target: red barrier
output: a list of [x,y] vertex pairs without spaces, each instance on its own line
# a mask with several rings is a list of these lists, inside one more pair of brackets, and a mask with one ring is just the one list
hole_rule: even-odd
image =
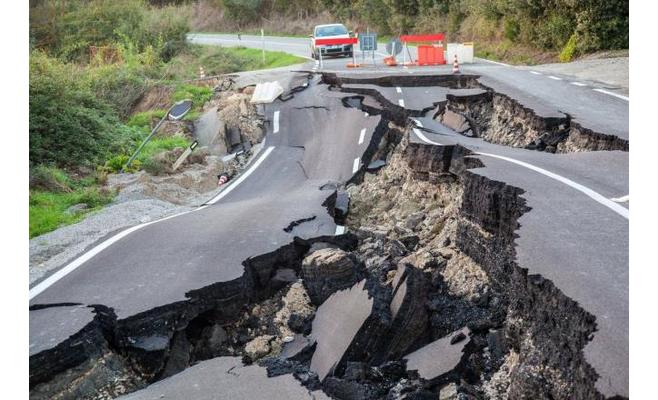
[[315,39],[315,45],[318,46],[330,45],[349,44],[357,44],[358,42],[358,38],[354,37],[356,38],[339,38],[319,39]]
[[445,37],[445,33],[440,33],[436,34],[412,35],[401,35],[400,40],[405,43],[412,42],[427,42],[444,41]]
[[425,45],[417,46],[418,58],[417,65],[434,65],[445,64],[444,53],[443,47],[438,47]]

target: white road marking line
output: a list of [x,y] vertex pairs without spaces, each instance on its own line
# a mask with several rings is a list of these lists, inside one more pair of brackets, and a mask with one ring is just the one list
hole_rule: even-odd
[[138,230],[149,225],[166,220],[192,212],[200,210],[208,206],[202,206],[196,209],[179,213],[160,219],[137,225],[127,229],[117,234],[93,248],[89,251],[83,254],[70,263],[53,274],[29,290],[29,299],[31,300],[61,279],[107,248],[121,239]]
[[405,104],[404,99],[399,99],[398,102],[401,107],[405,107]]
[[629,219],[629,210],[622,206],[610,200],[598,193],[588,188],[569,179],[533,165],[514,159],[493,154],[476,152],[475,154],[500,159],[519,165],[537,172],[565,184],[583,193],[597,202],[605,206],[627,219]]
[[626,101],[629,101],[629,97],[625,96],[612,92],[602,89],[596,88],[592,90],[609,95],[622,99]]
[[413,128],[414,133],[422,140],[427,143],[430,144],[441,146],[443,145],[439,143],[431,140],[424,135],[419,129],[415,128]]
[[273,133],[278,133],[279,131],[279,118],[280,110],[279,112],[278,110],[274,112],[273,119]]
[[335,235],[340,235],[345,233],[346,231],[346,226],[340,225],[338,225],[336,226]]
[[363,128],[360,133],[359,140],[358,139],[358,144],[362,144],[364,140],[365,136],[366,130],[367,129]]
[[555,80],[561,80],[563,79],[555,76],[549,75],[548,78]]
[[570,84],[581,87],[586,86],[588,86],[584,83],[580,82],[570,82]]
[[397,86],[399,87],[396,87],[397,94],[398,93],[402,93],[401,87]]
[[423,125],[421,121],[417,119],[413,119],[417,126],[423,128]]
[[531,73],[537,75],[543,75],[542,73],[535,71],[528,71]]
[[481,60],[485,62],[494,64],[503,66],[510,67],[511,65],[504,63],[495,61],[482,58],[477,58],[475,59]]
[[365,112],[364,115],[366,118],[369,117],[369,113],[367,112]]
[[[600,194],[592,190],[569,179],[533,165],[515,159],[488,153],[475,152],[476,155],[487,156],[504,160],[527,168],[551,178],[567,185],[583,193],[597,202],[605,206],[627,219],[629,219],[629,210],[613,201],[606,198]],[[442,144],[433,141],[424,136],[416,127],[412,130],[419,138],[429,144],[438,145]]]
[[612,198],[609,200],[619,203],[629,202],[629,195],[627,195],[617,198]]
[[254,164],[237,179],[231,183],[220,193],[206,204],[193,210],[182,212],[160,219],[137,225],[127,229],[115,235],[91,249],[91,250],[83,254],[29,290],[29,299],[31,300],[61,279],[76,269],[113,244],[132,233],[144,227],[189,213],[205,209],[210,204],[214,204],[229,193],[250,175],[269,155],[275,147],[271,145]]
[[360,164],[359,166],[360,162],[359,156],[354,160],[353,165],[352,173],[356,173],[358,171]]
[[241,174],[238,179],[237,179],[231,183],[214,198],[207,202],[207,204],[214,204],[230,193],[233,190],[249,176],[255,171],[258,167],[269,155],[275,148],[275,146],[269,146],[265,151],[255,163],[246,171]]

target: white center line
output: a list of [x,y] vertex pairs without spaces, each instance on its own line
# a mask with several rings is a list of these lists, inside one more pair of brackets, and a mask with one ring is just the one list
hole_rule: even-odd
[[549,75],[548,78],[555,80],[561,80],[563,79],[555,76]]
[[584,83],[578,82],[570,82],[570,84],[577,86],[583,87],[584,86],[588,86]]
[[609,95],[622,99],[626,101],[629,101],[629,97],[625,96],[612,92],[602,89],[600,89],[596,88],[592,90]]
[[488,153],[481,153],[477,152],[474,154],[500,159],[525,167],[569,186],[583,193],[597,202],[603,205],[627,219],[629,219],[629,210],[622,206],[610,200],[598,193],[588,188],[569,179],[533,165],[515,159]]
[[61,279],[107,248],[121,239],[138,230],[149,225],[179,216],[206,208],[208,206],[203,206],[192,210],[179,213],[164,218],[134,226],[123,231],[117,234],[88,251],[38,284],[29,290],[29,299],[31,300]]
[[359,157],[358,157],[354,160],[352,173],[356,173],[358,171],[360,162]]
[[612,198],[609,200],[611,200],[615,202],[620,203],[629,202],[629,195],[627,195],[617,198]]
[[417,119],[414,119],[414,121],[418,127],[424,128],[423,127],[423,125],[421,121]]
[[214,198],[207,202],[207,204],[214,204],[220,200],[228,194],[255,171],[258,167],[269,155],[275,148],[275,146],[269,146],[265,151],[261,157],[246,171],[239,176],[235,181],[223,190]]
[[537,75],[542,75],[542,73],[535,71],[530,71],[530,73]]
[[362,144],[364,140],[365,136],[366,130],[367,129],[363,128],[360,133],[359,140],[358,139],[358,144]]
[[279,112],[278,110],[274,112],[273,121],[273,133],[277,133],[279,130],[279,118],[280,110]]
[[345,233],[346,231],[346,226],[340,225],[338,225],[336,226],[335,235],[340,235]]
[[397,94],[398,93],[402,93],[401,87],[396,87]]
[[[571,187],[583,193],[597,202],[605,206],[625,218],[629,220],[629,210],[613,201],[592,190],[569,179],[533,165],[515,159],[488,153],[475,152],[474,154],[484,156],[500,159],[519,165],[537,172]],[[419,138],[429,144],[440,145],[442,144],[433,141],[424,136],[416,127],[412,130]]]
[[399,101],[398,102],[401,107],[405,107],[404,99],[399,99]]
[[424,135],[419,129],[415,128],[413,128],[414,133],[422,140],[427,143],[430,144],[441,146],[443,145],[439,143],[431,140]]

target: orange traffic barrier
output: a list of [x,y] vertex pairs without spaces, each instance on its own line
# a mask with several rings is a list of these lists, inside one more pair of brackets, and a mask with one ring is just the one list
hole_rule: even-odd
[[[404,45],[406,52],[403,53],[404,57],[403,65],[430,65],[445,64],[446,62],[443,51],[444,51],[443,43],[445,39],[445,33],[439,33],[438,34],[400,35],[400,39]],[[408,52],[408,43],[420,43],[423,42],[437,42],[432,45],[424,45],[418,46],[418,59],[416,63],[412,60],[407,63],[406,58]]]
[[396,66],[397,64],[396,60],[394,56],[387,56],[389,57],[385,57],[383,61],[388,66]]
[[422,45],[417,47],[418,57],[418,65],[432,65],[445,64],[444,54],[443,47],[426,45]]

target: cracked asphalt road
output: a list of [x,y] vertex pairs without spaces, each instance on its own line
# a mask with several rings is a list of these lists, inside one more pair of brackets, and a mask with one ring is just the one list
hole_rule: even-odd
[[[279,131],[274,134],[270,123],[264,148],[251,165],[259,164],[244,181],[216,203],[196,211],[143,227],[124,237],[30,299],[30,305],[73,302],[84,304],[101,304],[113,308],[120,319],[166,304],[185,299],[185,293],[212,283],[240,277],[244,258],[273,250],[296,236],[307,237],[334,233],[336,226],[320,203],[331,193],[318,188],[329,181],[345,181],[351,176],[380,117],[343,107],[339,99],[346,94],[320,90],[314,84],[288,102],[277,102],[267,108],[269,120],[279,110]],[[597,317],[598,331],[584,352],[601,377],[596,386],[606,395],[628,395],[628,219],[560,182],[504,160],[481,156],[485,167],[473,171],[524,189],[531,211],[521,218],[517,250],[518,264],[553,281],[565,293]],[[461,67],[463,71],[482,75],[482,83],[506,94],[538,112],[565,112],[586,128],[628,139],[628,102],[622,98],[569,83],[569,78],[551,79],[505,65],[481,63]],[[491,153],[529,163],[583,185],[607,198],[628,195],[628,152],[589,152],[557,155],[499,146],[445,132],[432,121],[420,118],[426,139],[436,143],[457,142],[475,151]],[[56,307],[30,312],[30,355],[54,346],[61,340],[78,331],[94,314]],[[416,108],[435,101],[443,95],[435,92],[428,98],[420,88],[388,87],[380,91],[391,103]],[[305,39],[267,38],[268,48],[306,56],[308,46]],[[220,35],[193,35],[192,42],[260,47],[260,41],[244,35],[242,41]],[[450,66],[419,69],[392,69],[383,73],[447,73]],[[318,218],[302,224],[289,233],[282,231],[290,222],[314,215]],[[326,60],[325,68],[344,72],[345,59]],[[373,73],[368,68],[354,74]],[[303,108],[311,104],[325,108]]]

